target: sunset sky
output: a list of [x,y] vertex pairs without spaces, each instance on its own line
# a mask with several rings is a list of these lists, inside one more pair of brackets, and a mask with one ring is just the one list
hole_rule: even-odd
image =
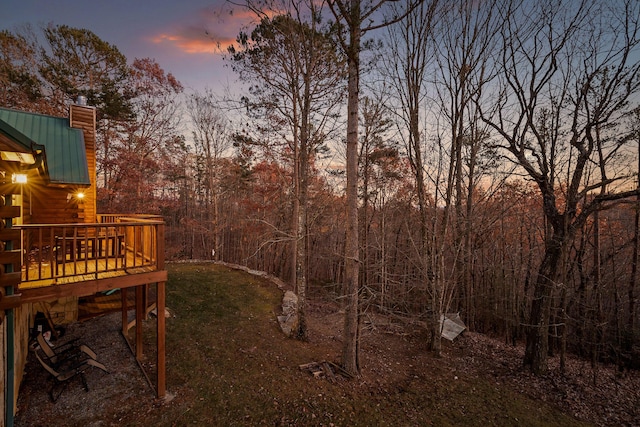
[[221,53],[235,38],[242,27],[249,22],[247,13],[223,0],[115,0],[106,1],[77,0],[4,0],[0,6],[0,29],[14,30],[27,23],[36,29],[50,23],[57,25],[63,24],[90,30],[102,39],[117,46],[127,57],[130,62],[135,58],[154,58],[166,72],[170,72],[187,88],[202,90],[207,87],[219,92],[233,84],[235,77],[223,63]]

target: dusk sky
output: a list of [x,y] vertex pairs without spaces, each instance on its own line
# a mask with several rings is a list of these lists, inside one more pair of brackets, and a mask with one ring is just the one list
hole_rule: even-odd
[[216,93],[233,84],[235,77],[221,59],[221,50],[234,40],[241,28],[248,22],[247,13],[238,8],[232,11],[232,6],[224,0],[117,0],[105,1],[71,0],[3,0],[0,6],[0,29],[15,30],[26,23],[37,29],[50,23],[56,25],[65,24],[73,27],[91,30],[100,38],[118,47],[131,63],[134,58],[154,58],[165,71],[173,74],[186,88],[199,89],[212,88]]

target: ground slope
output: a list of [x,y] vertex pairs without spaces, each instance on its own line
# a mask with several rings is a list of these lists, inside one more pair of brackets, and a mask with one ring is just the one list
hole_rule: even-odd
[[[362,376],[352,380],[317,378],[298,367],[304,363],[339,360],[342,315],[332,302],[315,300],[309,314],[310,340],[304,343],[283,337],[275,319],[282,294],[270,281],[228,268],[206,264],[173,264],[169,266],[167,305],[175,317],[167,319],[167,386],[171,399],[157,401],[120,334],[120,314],[114,313],[70,326],[64,338],[80,337],[94,348],[112,374],[92,370],[87,376],[90,392],[85,392],[79,382],[71,382],[55,405],[48,400],[46,372],[30,359],[18,403],[17,426],[112,426],[132,425],[175,426],[191,425],[236,426],[274,425],[279,426],[474,426],[523,426],[640,425],[639,374],[619,372],[600,366],[593,385],[593,372],[588,363],[570,359],[566,377],[558,374],[553,362],[550,374],[539,379],[520,370],[522,348],[504,345],[500,341],[468,332],[453,343],[445,342],[442,357],[436,358],[426,350],[424,330],[379,316],[369,316],[363,326]],[[154,377],[153,334],[148,333],[144,367]],[[149,319],[146,331],[152,331],[155,320]]]

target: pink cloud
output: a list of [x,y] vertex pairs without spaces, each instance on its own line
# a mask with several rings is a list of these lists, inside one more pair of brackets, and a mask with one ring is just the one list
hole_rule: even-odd
[[196,14],[189,17],[186,22],[178,23],[165,32],[156,35],[151,38],[152,42],[159,45],[171,46],[187,54],[208,54],[225,52],[228,46],[234,43],[239,32],[257,19],[255,13],[243,9],[215,8],[200,9]]
[[152,38],[152,41],[157,44],[162,44],[172,46],[185,53],[192,54],[206,54],[217,53],[225,49],[229,45],[234,42],[235,38],[225,38],[218,36],[214,36],[203,32],[202,36],[191,37],[187,35],[178,33],[172,33],[160,34]]

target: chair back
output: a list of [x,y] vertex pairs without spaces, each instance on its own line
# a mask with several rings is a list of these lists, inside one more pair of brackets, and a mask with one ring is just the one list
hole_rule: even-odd
[[37,350],[33,352],[40,363],[50,374],[56,378],[59,376],[59,373],[56,371],[47,363],[42,359]]
[[47,358],[53,363],[57,363],[57,357],[54,350],[44,337],[42,333],[40,332],[37,336],[37,341],[40,347]]

